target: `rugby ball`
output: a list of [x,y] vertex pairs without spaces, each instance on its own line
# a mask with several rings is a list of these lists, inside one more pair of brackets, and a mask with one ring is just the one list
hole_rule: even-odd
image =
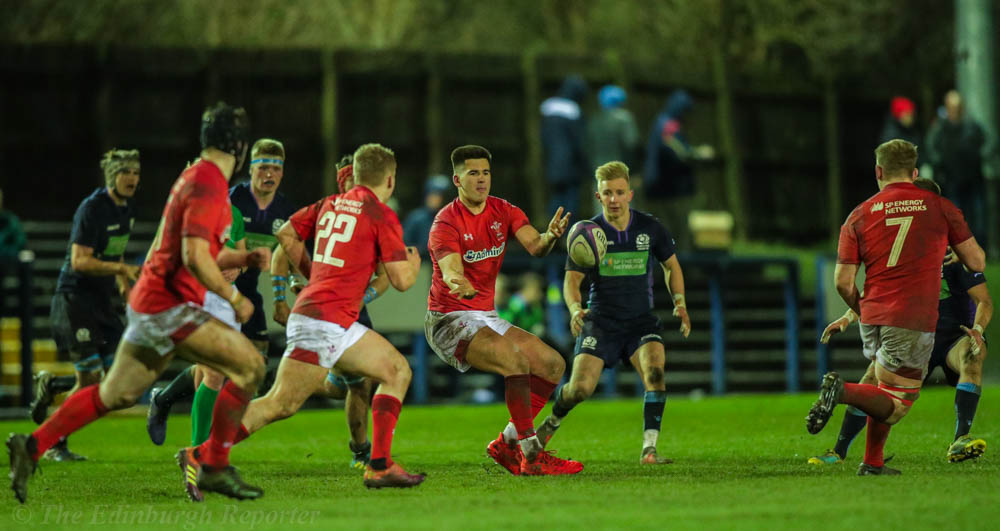
[[600,263],[605,255],[607,244],[606,236],[602,228],[592,221],[582,220],[572,226],[567,239],[567,249],[569,257],[576,265],[586,268],[590,268]]

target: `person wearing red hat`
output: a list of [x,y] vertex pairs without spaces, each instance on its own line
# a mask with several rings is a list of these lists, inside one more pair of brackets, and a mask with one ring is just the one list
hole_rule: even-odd
[[922,142],[923,136],[916,125],[916,110],[914,102],[909,98],[898,96],[892,99],[890,103],[890,113],[887,117],[879,141],[883,143],[895,139],[902,139],[919,146]]

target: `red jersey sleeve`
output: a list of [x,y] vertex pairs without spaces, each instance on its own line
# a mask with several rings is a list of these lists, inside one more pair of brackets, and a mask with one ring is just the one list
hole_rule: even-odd
[[956,245],[974,237],[970,230],[962,212],[949,200],[942,197],[940,200],[941,209],[944,215],[948,225],[948,240],[950,245]]
[[439,260],[445,256],[454,253],[462,254],[460,243],[460,232],[452,225],[437,218],[432,225],[429,235],[428,246],[428,251],[435,260]]
[[509,233],[510,236],[515,236],[517,231],[524,226],[529,224],[529,221],[522,209],[512,204],[508,203],[507,205],[508,209]]
[[402,261],[407,260],[407,254],[405,246],[402,239],[402,228],[397,215],[387,205],[379,205],[383,208],[385,222],[378,224],[377,232],[378,260],[383,263]]
[[860,220],[859,210],[855,210],[848,218],[841,228],[838,245],[838,263],[843,264],[861,264],[861,258],[858,243],[858,237],[856,227]]
[[219,225],[219,217],[222,212],[231,217],[231,210],[223,207],[228,205],[225,188],[215,186],[196,176],[191,181],[186,187],[186,192],[183,198],[183,212],[181,224],[181,237],[197,237],[211,242],[216,236],[216,229]]
[[326,198],[308,206],[303,207],[294,214],[289,220],[296,233],[302,241],[310,240],[315,234],[316,225],[319,213]]

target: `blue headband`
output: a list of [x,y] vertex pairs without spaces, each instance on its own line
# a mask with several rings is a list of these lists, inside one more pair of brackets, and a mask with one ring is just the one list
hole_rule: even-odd
[[283,166],[283,159],[272,159],[274,158],[266,159],[260,158],[258,159],[253,159],[250,164],[256,164],[260,163],[267,164],[272,164],[280,166]]

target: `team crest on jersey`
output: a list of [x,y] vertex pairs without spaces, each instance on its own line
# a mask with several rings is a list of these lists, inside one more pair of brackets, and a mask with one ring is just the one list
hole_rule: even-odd
[[76,330],[76,338],[78,342],[89,342],[91,339],[90,331],[86,328],[81,328]]
[[583,339],[582,344],[582,348],[596,348],[597,342],[596,337],[592,336],[588,336]]
[[230,239],[231,231],[231,225],[227,225],[220,236],[220,243],[226,244],[225,243]]
[[872,206],[870,210],[870,214],[875,212],[880,211],[884,208],[884,203],[882,202],[877,202],[872,205]]
[[272,224],[272,234],[276,234],[280,229],[281,227],[285,222],[285,220],[281,219],[275,219]]
[[496,236],[498,240],[503,241],[504,239],[504,235],[501,230],[502,226],[500,222],[494,221],[490,226],[491,229],[494,230]]
[[650,237],[645,233],[641,233],[637,236],[636,240],[637,250],[648,250],[650,245]]

